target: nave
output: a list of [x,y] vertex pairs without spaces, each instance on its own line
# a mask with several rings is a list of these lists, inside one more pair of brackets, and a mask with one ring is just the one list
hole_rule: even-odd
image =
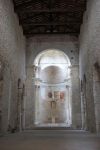
[[46,130],[42,129],[40,130],[34,130],[26,131],[19,133],[12,134],[8,134],[2,137],[0,137],[0,149],[3,150],[40,150],[77,150],[100,150],[100,135],[96,135],[85,131],[79,130],[54,130]]

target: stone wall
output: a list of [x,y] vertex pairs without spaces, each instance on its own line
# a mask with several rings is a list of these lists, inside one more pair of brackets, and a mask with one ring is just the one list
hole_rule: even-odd
[[78,64],[79,60],[78,53],[78,41],[77,37],[64,35],[37,35],[39,36],[35,36],[32,38],[28,38],[27,41],[27,49],[26,53],[27,57],[26,59],[27,63],[28,66],[33,64],[34,60],[39,53],[45,50],[52,49],[62,50],[66,54],[67,54],[72,64]]
[[[14,12],[13,4],[11,0],[0,0],[0,61],[4,66],[3,78],[4,80],[4,86],[2,100],[2,106],[3,110],[2,115],[2,127],[4,131],[7,131],[9,125],[12,127],[10,128],[15,128],[16,124],[16,117],[17,101],[18,83],[18,79],[20,78],[24,84],[25,78],[25,44],[25,37],[23,36],[23,32],[21,27],[19,25],[18,18],[16,14]],[[12,108],[9,110],[7,109]]]
[[25,79],[25,37],[23,36],[23,32],[21,26],[20,28],[18,19],[17,15],[14,12],[14,10],[13,5],[11,0],[0,0],[0,54],[3,58],[9,62],[9,64],[13,70],[13,71],[17,77],[19,77],[23,79],[23,76]]
[[[79,57],[78,46],[78,39],[75,37],[63,35],[38,35],[27,39],[27,47],[26,56],[27,76],[26,85],[25,102],[25,124],[25,128],[33,128],[34,126],[34,118],[35,110],[34,105],[35,107],[34,89],[35,91],[32,78],[33,74],[33,68],[32,66],[37,55],[41,52],[45,50],[52,49],[60,50],[64,52],[69,58],[71,62],[72,66],[76,67],[77,69],[73,71],[73,74],[78,74]],[[72,99],[72,106],[74,109],[80,108],[76,111],[72,111],[73,118],[76,118],[76,119],[72,120],[73,124],[72,126],[75,128],[81,128],[81,122],[80,99],[80,95],[75,93],[80,93],[79,82],[79,76],[78,76],[74,79],[77,81],[73,83],[72,84],[72,88],[74,83],[74,88],[75,92],[72,93],[74,100],[74,102]],[[79,118],[77,120],[76,116]],[[77,113],[77,116],[76,114],[74,113]],[[73,82],[73,80],[71,81]]]
[[81,102],[80,93],[80,89],[79,74],[79,66],[77,65],[73,65],[71,68],[71,73],[72,87],[72,125],[74,129],[81,129],[82,128],[82,124],[81,123],[82,119],[81,116],[82,118],[81,113]]
[[[99,86],[98,86],[94,85],[93,78],[95,77],[93,77],[95,73],[93,73],[94,71],[94,64],[97,63],[100,65],[100,1],[98,0],[89,0],[87,4],[87,10],[84,15],[83,22],[82,27],[81,25],[80,43],[80,57],[79,55],[80,61],[79,59],[80,65],[80,79],[82,83],[85,75],[86,81],[86,93],[84,93],[86,99],[85,104],[86,102],[86,115],[87,129],[92,130],[90,131],[95,131],[95,120],[97,125],[96,126],[99,126],[99,132],[100,130],[100,120],[98,120],[98,116],[96,114],[99,114],[100,114],[100,110],[98,108],[98,113],[97,113],[97,109],[96,106],[98,106],[93,104],[98,103],[98,104],[100,108],[100,103],[96,102],[97,101],[93,94],[93,88],[96,92],[98,90]],[[96,88],[97,86],[97,89],[94,89]],[[97,98],[99,96],[98,94]],[[95,86],[95,88],[93,87]]]

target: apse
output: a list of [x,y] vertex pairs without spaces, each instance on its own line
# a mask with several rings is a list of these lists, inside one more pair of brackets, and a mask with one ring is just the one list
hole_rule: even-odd
[[67,55],[62,51],[54,49],[50,49],[42,52],[37,56],[34,62],[35,74],[34,78],[35,94],[35,125],[38,126],[52,126],[50,127],[57,126],[64,126],[68,127],[71,126],[71,83],[70,70],[71,64],[69,59]]

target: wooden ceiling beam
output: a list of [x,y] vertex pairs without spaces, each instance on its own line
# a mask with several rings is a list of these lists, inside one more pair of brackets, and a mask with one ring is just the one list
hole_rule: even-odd
[[68,23],[70,22],[66,23],[29,23],[23,24],[23,28],[25,26],[52,26],[50,25],[57,26],[65,26],[70,25],[68,26],[74,25],[72,26],[77,25],[78,26],[79,24],[79,27],[81,23],[80,22],[76,22]]
[[[32,22],[34,19],[34,21],[38,19],[39,18],[43,20],[45,23],[45,20],[48,20],[49,22],[49,15],[51,14],[44,13],[46,14],[42,13],[38,14],[32,13],[29,14],[19,15],[19,20],[20,24],[22,22],[27,22],[25,21],[29,22],[27,21]],[[70,20],[77,21],[78,22],[79,20],[79,22],[83,20],[82,19],[83,13],[75,14],[77,13],[72,13],[68,12],[70,13],[63,13],[65,14],[57,13],[53,14],[52,12],[52,14],[54,18],[58,18],[57,20],[60,20],[58,19],[62,17],[64,17],[66,21],[72,21]]]
[[46,9],[36,9],[32,8],[31,10],[31,8],[27,9],[28,8],[22,9],[16,10],[16,11],[18,14],[23,13],[73,13],[74,12],[75,13],[80,12],[84,12],[84,8],[78,7],[80,8],[75,9],[73,8],[69,9],[71,8],[66,9],[68,8],[64,9],[50,9],[52,10]]
[[59,16],[62,16],[60,15],[67,17],[67,16],[70,17],[74,17],[79,18],[80,17],[81,18],[83,14],[83,13],[81,10],[80,13],[78,11],[74,10],[67,11],[69,10],[66,11],[62,10],[64,11],[58,10],[54,10],[56,11],[46,11],[48,12],[42,11],[35,11],[37,12],[32,11],[30,14],[30,12],[28,13],[26,12],[22,13],[18,13],[18,14],[20,18],[21,20],[21,18],[24,19],[30,18],[31,19],[33,17],[38,16],[36,17],[41,16],[45,16],[43,15],[48,16],[51,12],[52,15],[56,15],[55,14]]
[[60,21],[58,17],[58,19],[55,18],[55,22],[54,20],[50,21],[49,18],[45,20],[45,19],[45,18],[41,20],[43,21],[37,21],[37,19],[31,19],[19,20],[19,23],[22,24],[35,24],[39,25],[46,24],[81,24],[82,19],[80,17],[80,20],[75,18],[73,19],[67,18],[64,20]]
[[29,36],[30,37],[35,36],[33,35],[37,35],[41,34],[39,35],[44,34],[50,34],[48,35],[53,34],[69,34],[70,36],[74,36],[78,37],[79,33],[75,32],[55,32],[57,33],[53,32],[55,33],[47,32],[38,32],[36,33],[24,33],[28,39]]
[[[50,7],[51,4],[51,7],[53,3],[53,7],[54,5],[55,7],[57,2],[50,0],[42,0],[38,1],[34,0],[28,0],[27,2],[27,0],[19,4],[15,2],[17,1],[13,0],[15,4],[15,11],[18,11],[23,9],[24,7],[26,10],[27,6],[29,9],[29,5],[30,7],[34,6],[33,7],[37,4],[41,5],[42,9],[44,4],[45,5],[46,3],[47,7],[51,8]],[[60,4],[64,4],[64,3],[69,6],[72,7],[73,6],[77,6],[78,8],[78,6],[82,8],[83,6],[84,8],[86,4],[86,0],[81,0],[77,1],[79,0],[75,1],[71,0],[68,1],[64,0],[66,1],[61,1]]]
[[[24,27],[24,33],[27,33],[25,32],[30,33],[37,32],[39,29],[40,33],[42,29],[43,31],[47,32],[45,31],[51,32],[55,31],[53,32],[60,32],[58,31],[63,29],[64,31],[68,31],[72,32],[70,31],[79,33],[80,30],[79,27],[75,26],[55,26],[57,27],[53,26],[34,26],[31,27],[27,26],[28,27]],[[51,28],[51,27],[52,27],[52,31]]]
[[27,37],[27,35],[42,34],[79,34],[80,30],[80,26],[82,22],[82,20],[83,14],[86,8],[86,0],[13,0],[14,2],[14,3],[15,12],[18,14],[19,20],[20,25],[22,25],[24,33]]

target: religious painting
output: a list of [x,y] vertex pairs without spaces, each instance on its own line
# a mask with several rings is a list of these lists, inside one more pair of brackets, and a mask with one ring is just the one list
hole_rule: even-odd
[[64,91],[61,91],[60,94],[60,99],[63,100],[65,96],[65,95]]
[[52,98],[52,92],[49,92],[48,95],[49,98]]
[[60,97],[60,92],[58,91],[54,91],[54,97],[55,99],[59,99]]

